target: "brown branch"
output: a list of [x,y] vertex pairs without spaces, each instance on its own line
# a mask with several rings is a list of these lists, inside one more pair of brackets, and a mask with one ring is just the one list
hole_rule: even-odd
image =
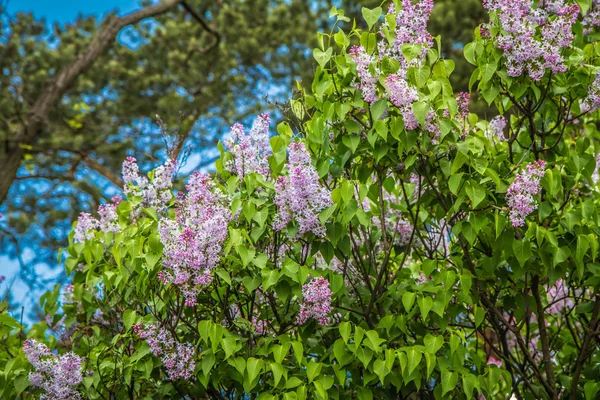
[[550,347],[548,335],[546,327],[546,323],[544,311],[539,291],[539,278],[537,275],[532,277],[532,291],[537,307],[537,313],[538,327],[542,344],[542,352],[546,375],[548,380],[548,384],[552,390],[549,394],[552,400],[556,398],[556,383],[554,373],[552,367],[552,363],[550,353]]
[[171,9],[180,4],[182,0],[166,0],[158,4],[150,6],[122,17],[110,16],[105,19],[103,27],[92,40],[85,51],[78,56],[74,61],[59,72],[54,80],[50,81],[42,93],[35,102],[27,118],[27,124],[22,126],[15,136],[14,140],[10,142],[5,156],[0,162],[0,169],[3,173],[0,179],[0,204],[5,200],[26,152],[24,145],[31,145],[40,134],[46,126],[49,114],[71,85],[75,82],[79,75],[88,69],[114,42],[119,32],[124,28],[141,20],[159,15]]
[[180,3],[186,11],[202,26],[204,30],[205,30],[214,37],[213,43],[207,47],[199,50],[202,53],[206,53],[212,50],[217,47],[221,43],[221,38],[220,34],[209,25],[200,14],[195,11],[185,0]]
[[591,341],[596,332],[598,325],[600,313],[600,295],[596,295],[596,299],[590,322],[577,360],[575,364],[575,369],[572,376],[570,400],[576,399],[577,390],[581,374],[586,360],[589,356],[588,349]]

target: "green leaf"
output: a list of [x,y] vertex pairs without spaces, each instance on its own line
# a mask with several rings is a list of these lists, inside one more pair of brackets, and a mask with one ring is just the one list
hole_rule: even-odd
[[485,188],[483,185],[477,184],[474,185],[470,183],[466,186],[466,192],[472,202],[472,208],[474,209],[485,199],[486,195]]
[[526,261],[530,258],[532,254],[531,250],[531,246],[529,242],[525,240],[515,240],[513,243],[513,250],[514,254],[522,268],[525,265]]
[[466,395],[467,399],[469,399],[473,398],[473,393],[476,381],[476,377],[474,375],[470,374],[466,374],[462,376],[462,378],[463,388]]
[[595,381],[591,380],[587,382],[586,382],[584,386],[584,387],[585,396],[586,400],[596,399],[595,395],[597,394],[599,390],[599,386],[598,382],[593,382]]
[[332,57],[332,48],[329,48],[324,52],[316,47],[313,51],[313,56],[320,66],[324,68]]
[[306,368],[308,381],[309,383],[313,381],[319,374],[322,368],[322,364],[317,362],[313,361],[309,362]]
[[415,293],[409,292],[404,292],[402,295],[402,303],[404,307],[406,312],[409,312],[413,305],[416,297]]
[[374,24],[378,21],[382,14],[382,9],[381,7],[377,7],[373,9],[369,9],[365,7],[364,6],[361,10],[362,15],[366,22],[370,30],[372,28]]
[[351,332],[351,326],[350,322],[344,322],[340,323],[339,328],[338,327],[341,336],[345,344],[346,343],[347,344],[349,340]]
[[274,386],[276,387],[279,383],[284,372],[284,369],[282,365],[278,363],[270,363],[271,370],[273,374],[274,382]]
[[406,352],[408,364],[407,363],[408,369],[408,375],[411,375],[412,373],[416,368],[419,364],[422,358],[422,351],[418,350],[413,347],[407,351]]
[[446,369],[443,369],[441,374],[442,384],[442,395],[444,395],[449,392],[455,388],[458,381],[458,374],[455,372],[451,372]]
[[427,320],[426,319],[433,305],[433,300],[429,297],[422,297],[417,300],[418,304],[423,320]]
[[123,322],[125,327],[127,331],[129,331],[134,323],[136,318],[136,312],[133,310],[126,310],[123,314]]
[[444,338],[441,336],[435,336],[429,333],[424,337],[425,352],[426,351],[427,352],[435,355],[439,349],[443,346],[444,342]]
[[262,360],[251,357],[247,361],[246,365],[246,369],[248,380],[244,382],[244,389],[248,392],[255,386],[254,381],[260,374],[263,367],[264,362]]

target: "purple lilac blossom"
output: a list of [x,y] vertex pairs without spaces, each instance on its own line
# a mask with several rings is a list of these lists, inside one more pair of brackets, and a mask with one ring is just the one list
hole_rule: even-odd
[[154,355],[160,358],[166,368],[169,380],[184,379],[188,379],[192,377],[195,369],[195,362],[194,355],[195,351],[194,346],[190,343],[182,343],[176,342],[170,332],[156,324],[146,324],[139,323],[133,326],[134,332],[142,339],[146,341]]
[[419,125],[412,108],[412,104],[419,99],[417,90],[409,85],[405,73],[400,72],[398,73],[389,75],[385,80],[385,84],[391,103],[399,108],[404,120],[405,129],[410,130],[416,129]]
[[600,152],[598,155],[597,153],[595,160],[596,166],[592,175],[592,181],[594,184],[595,186],[600,180]]
[[124,183],[124,192],[127,194],[134,194],[142,197],[142,202],[138,208],[133,212],[136,216],[140,214],[142,208],[153,208],[160,211],[173,197],[171,192],[172,184],[172,180],[176,170],[177,164],[176,160],[168,160],[154,171],[154,177],[151,182],[145,177],[140,175],[136,159],[132,157],[127,157],[122,166],[122,171]]
[[[397,13],[393,3],[389,5],[388,15],[396,15],[396,25],[394,33],[394,40],[384,54],[380,53],[380,57],[386,56],[397,59],[407,68],[407,62],[402,53],[402,46],[406,44],[417,45],[422,45],[422,50],[418,58],[412,61],[418,63],[423,61],[433,43],[433,38],[427,31],[427,25],[433,6],[433,0],[421,0],[417,4],[413,4],[412,0],[402,0],[402,8]],[[386,19],[382,26],[381,33],[385,38],[384,30],[389,27]]]
[[176,203],[176,216],[175,220],[165,217],[159,220],[159,233],[161,241],[164,246],[163,261],[164,270],[159,273],[159,277],[165,284],[170,283],[179,286],[184,295],[186,306],[193,306],[196,302],[196,297],[200,290],[200,286],[205,285],[211,282],[210,272],[216,267],[219,262],[223,244],[227,237],[228,230],[227,225],[231,218],[231,214],[226,204],[226,198],[215,185],[209,175],[195,172],[186,186],[188,191],[187,195],[181,194]]
[[38,387],[46,392],[39,397],[43,400],[72,400],[81,398],[75,387],[82,383],[81,361],[80,357],[71,352],[60,355],[53,354],[43,343],[40,343],[33,339],[29,339],[24,342],[23,349],[28,360],[36,370],[29,373],[29,379],[32,387]]
[[231,127],[230,138],[224,143],[228,151],[232,153],[233,158],[226,166],[229,171],[235,174],[241,179],[249,173],[255,172],[265,176],[270,176],[270,169],[268,163],[268,158],[272,153],[269,140],[269,128],[270,118],[268,114],[261,114],[255,120],[250,131],[247,135],[242,124],[236,123]]
[[581,101],[580,107],[582,112],[594,112],[600,108],[600,72],[598,72],[593,82],[590,86],[588,90],[588,96]]
[[287,163],[288,176],[282,176],[278,178],[275,186],[276,190],[275,203],[278,209],[274,221],[273,229],[281,232],[292,220],[298,224],[298,234],[304,234],[310,232],[320,237],[324,237],[326,232],[324,225],[319,221],[319,213],[332,205],[331,193],[320,183],[318,174],[314,166],[312,166],[310,157],[303,143],[296,142],[289,145],[289,159]]
[[499,49],[503,50],[506,58],[507,69],[510,76],[515,77],[525,74],[529,75],[534,81],[539,81],[544,75],[547,70],[557,73],[565,72],[567,68],[561,51],[571,45],[574,39],[572,27],[577,21],[579,7],[575,4],[570,6],[563,0],[543,1],[535,8],[532,0],[483,0],[483,6],[490,11],[496,12],[498,17],[500,33],[496,38],[496,43]]
[[526,216],[532,213],[538,207],[535,202],[533,196],[537,195],[541,188],[540,181],[544,174],[546,164],[542,159],[527,165],[526,169],[517,174],[515,179],[508,189],[507,194],[507,203],[510,209],[509,217],[514,227],[524,226]]
[[505,139],[504,134],[504,130],[507,124],[505,118],[502,116],[497,116],[491,120],[488,127],[485,131],[485,135],[488,139],[493,141],[497,140],[502,141]]
[[373,75],[369,69],[371,64],[375,61],[375,57],[366,53],[366,52],[362,46],[353,46],[350,51],[350,54],[353,60],[356,64],[358,76],[358,83],[355,83],[355,87],[363,92],[363,97],[364,101],[371,104],[376,102],[379,98],[377,91],[377,83],[379,75],[379,70],[375,69],[375,75]]
[[94,233],[99,227],[99,222],[93,218],[91,214],[83,212],[79,215],[77,224],[74,231],[75,233],[73,238],[74,242],[78,243],[82,243],[86,241],[94,238]]
[[332,292],[329,287],[329,282],[323,277],[319,277],[312,280],[307,284],[303,285],[302,292],[303,296],[303,300],[301,304],[301,309],[296,321],[297,324],[304,324],[308,319],[313,318],[317,320],[320,325],[324,326],[328,325],[331,321],[329,314],[332,312],[331,299]]
[[592,4],[590,8],[583,18],[582,23],[584,29],[583,34],[587,35],[592,32],[594,28],[600,27],[600,0],[592,0]]

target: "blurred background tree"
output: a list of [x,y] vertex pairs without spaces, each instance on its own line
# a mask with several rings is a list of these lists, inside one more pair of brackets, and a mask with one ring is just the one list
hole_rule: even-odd
[[[72,223],[81,211],[90,211],[120,192],[120,166],[125,156],[132,155],[149,168],[167,158],[166,149],[179,153],[187,160],[180,174],[200,168],[211,168],[216,151],[216,144],[234,122],[246,121],[259,112],[272,112],[278,117],[277,102],[286,103],[297,80],[301,81],[313,71],[312,49],[316,44],[315,30],[329,31],[328,10],[335,5],[351,17],[359,15],[361,6],[377,7],[381,1],[269,0],[164,0],[160,2],[142,2],[138,10],[120,17],[115,12],[102,19],[96,16],[81,16],[69,23],[51,25],[31,12],[9,13],[0,1],[0,208],[6,219],[0,223],[0,255],[20,260],[22,280],[31,288],[46,289],[49,282],[38,274],[35,266],[44,264],[51,268],[56,264],[57,250],[64,245]],[[466,91],[472,68],[459,54],[463,44],[471,41],[474,28],[485,19],[480,0],[437,0],[431,20],[431,32],[444,35],[443,54],[457,62],[452,84],[459,90]]]

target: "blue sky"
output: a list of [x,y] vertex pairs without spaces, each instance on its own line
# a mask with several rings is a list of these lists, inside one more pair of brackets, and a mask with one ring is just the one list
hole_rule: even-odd
[[[139,0],[15,0],[8,0],[8,13],[15,13],[21,11],[33,11],[35,18],[45,18],[47,23],[52,24],[56,22],[63,23],[75,20],[79,14],[103,16],[108,13],[118,9],[118,14],[122,15],[139,9]],[[30,293],[26,285],[16,278],[11,290],[14,301],[25,306],[25,316],[28,312],[26,308],[38,299],[41,293]],[[0,255],[0,274],[7,278],[0,286],[0,295],[4,294],[6,287],[19,271],[19,264],[15,261],[10,260],[5,256]],[[60,272],[60,268],[50,271],[47,267],[39,265],[36,269],[40,275],[46,278],[51,278]],[[23,254],[24,259],[28,259],[31,255]]]
[[48,23],[73,21],[80,13],[87,15],[94,14],[102,16],[118,8],[120,15],[130,12],[138,8],[139,0],[54,0],[9,0],[8,7],[8,11],[11,13],[19,11],[33,11],[35,16],[39,18],[44,17]]

